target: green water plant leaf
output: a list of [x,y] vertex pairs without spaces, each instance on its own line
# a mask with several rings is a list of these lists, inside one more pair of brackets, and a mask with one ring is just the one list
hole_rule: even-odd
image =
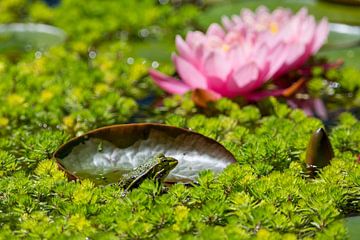
[[32,50],[42,50],[55,45],[63,43],[65,40],[66,36],[65,32],[58,28],[48,25],[43,24],[25,23],[13,23],[11,24],[6,24],[0,25],[0,53],[7,52],[20,52]]
[[140,42],[132,44],[132,49],[131,47],[130,55],[134,57],[139,57],[147,59],[154,61],[158,61],[167,62],[171,61],[171,54],[174,50],[175,52],[174,45],[172,42],[164,41],[150,41],[146,42]]

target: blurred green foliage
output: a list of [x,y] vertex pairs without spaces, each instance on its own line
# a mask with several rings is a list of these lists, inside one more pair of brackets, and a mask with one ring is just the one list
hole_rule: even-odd
[[[307,179],[304,173],[305,151],[312,132],[323,125],[320,120],[308,117],[300,110],[292,110],[271,97],[258,105],[242,106],[228,99],[222,99],[205,109],[196,108],[189,95],[164,97],[162,106],[146,106],[139,101],[151,95],[164,96],[153,84],[147,75],[147,70],[153,63],[154,59],[134,57],[134,46],[172,39],[177,34],[182,34],[195,26],[199,10],[195,5],[180,5],[160,4],[153,0],[135,1],[76,1],[64,0],[57,8],[51,8],[39,1],[3,0],[0,4],[0,22],[42,22],[61,27],[68,35],[67,43],[44,52],[28,52],[16,57],[0,55],[0,205],[0,239],[190,239],[345,239],[346,231],[342,218],[360,212],[360,165],[355,162],[360,153],[360,125],[358,119],[350,113],[341,114],[335,127],[329,131],[336,156],[331,165],[324,168],[316,179]],[[209,171],[202,172],[193,187],[176,184],[162,191],[149,180],[125,197],[121,197],[120,189],[115,186],[95,186],[91,181],[69,182],[52,159],[52,153],[63,143],[71,137],[101,126],[132,121],[155,121],[188,128],[217,140],[234,154],[237,161],[218,176]],[[339,88],[333,88],[333,96],[343,97],[343,102],[360,103],[359,69],[347,68],[338,71],[325,72],[316,70],[309,86],[311,93],[315,95],[328,91],[328,83],[338,82]],[[172,74],[173,66],[160,61],[161,70]],[[345,92],[353,94],[344,98]]]

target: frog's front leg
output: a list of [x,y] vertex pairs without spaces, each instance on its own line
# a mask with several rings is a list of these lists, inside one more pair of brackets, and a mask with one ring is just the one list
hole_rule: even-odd
[[161,182],[161,179],[162,181],[165,176],[163,175],[166,174],[166,169],[161,169],[160,171],[156,172],[153,178],[153,180],[156,180]]

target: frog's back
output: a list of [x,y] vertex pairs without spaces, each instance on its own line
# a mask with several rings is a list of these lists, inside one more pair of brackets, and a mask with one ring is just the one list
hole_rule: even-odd
[[128,173],[123,175],[121,180],[119,182],[119,186],[128,190],[132,188],[137,187],[146,179],[150,172],[154,167],[157,163],[157,162],[156,158],[151,158],[149,161],[139,166],[132,171]]

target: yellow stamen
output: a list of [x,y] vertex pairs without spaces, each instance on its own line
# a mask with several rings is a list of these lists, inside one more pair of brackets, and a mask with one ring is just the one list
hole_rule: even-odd
[[271,22],[269,28],[270,26],[270,29],[271,33],[276,34],[279,30],[278,24],[274,22]]
[[228,52],[230,50],[230,46],[227,44],[223,44],[222,47],[223,51]]

